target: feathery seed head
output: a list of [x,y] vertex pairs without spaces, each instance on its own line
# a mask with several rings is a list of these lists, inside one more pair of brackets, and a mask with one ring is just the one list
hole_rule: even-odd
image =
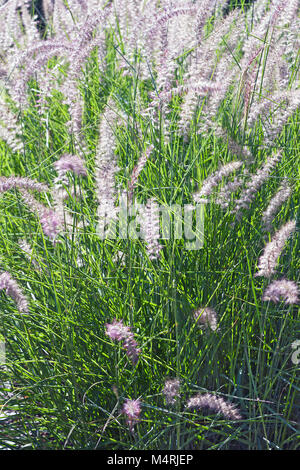
[[299,290],[297,284],[293,281],[291,281],[284,279],[281,280],[276,280],[271,283],[266,289],[263,295],[263,300],[265,301],[280,302],[281,298],[286,304],[299,304]]
[[130,328],[130,327],[124,325],[121,319],[119,322],[115,319],[111,324],[107,323],[105,326],[106,330],[106,335],[108,335],[112,340],[123,341],[123,346],[126,352],[126,354],[132,362],[133,364],[137,364],[140,352],[142,351],[138,347],[138,345]]
[[207,408],[214,412],[223,414],[224,417],[231,420],[240,420],[241,416],[237,408],[232,404],[226,401],[222,397],[218,397],[209,393],[204,394],[199,394],[189,399],[187,403],[186,408],[191,409],[200,409]]
[[20,313],[28,313],[28,303],[26,298],[21,289],[15,280],[11,276],[9,272],[5,272],[0,275],[0,291],[5,290],[7,295],[13,299],[16,303],[18,309]]
[[138,421],[140,416],[141,410],[141,400],[139,399],[134,400],[126,399],[125,403],[124,404],[122,412],[126,417],[126,421],[128,425],[131,432],[135,431],[134,430],[134,426]]
[[233,172],[239,169],[242,165],[242,161],[234,161],[236,162],[231,162],[221,167],[215,172],[209,176],[203,181],[201,190],[193,195],[195,202],[208,202],[207,196],[211,194],[214,188],[214,187],[218,186],[221,181],[223,177],[225,177],[229,175]]
[[176,401],[177,397],[179,397],[180,384],[180,380],[176,378],[174,379],[170,379],[165,381],[163,392],[164,395],[166,400],[167,404],[174,404]]
[[54,163],[54,165],[57,171],[62,174],[66,173],[67,171],[71,171],[76,174],[79,175],[86,176],[86,169],[83,160],[79,157],[75,155],[68,154],[64,154],[59,160]]
[[207,328],[208,327],[212,329],[210,330],[216,331],[217,329],[217,323],[218,321],[216,312],[212,308],[208,307],[198,308],[194,313],[194,318],[197,323],[198,324],[202,324],[202,326]]
[[259,259],[258,264],[258,271],[255,275],[255,277],[259,276],[263,276],[269,279],[275,272],[277,263],[285,244],[292,232],[294,232],[296,228],[296,221],[292,220],[285,224],[278,230],[276,231],[271,240],[265,247],[263,253]]
[[105,326],[106,330],[106,335],[107,335],[113,340],[121,341],[128,337],[131,334],[130,327],[124,325],[122,320],[118,321],[115,318],[111,324],[107,323]]

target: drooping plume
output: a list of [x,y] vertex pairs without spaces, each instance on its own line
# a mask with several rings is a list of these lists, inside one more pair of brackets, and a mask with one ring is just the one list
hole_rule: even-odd
[[186,407],[188,409],[194,409],[201,410],[207,408],[212,411],[216,413],[221,413],[226,418],[232,420],[239,420],[242,418],[240,413],[236,406],[226,401],[222,397],[218,397],[209,393],[204,394],[200,394],[196,395],[188,400]]
[[22,129],[21,125],[17,116],[10,108],[8,104],[4,99],[2,95],[0,95],[0,138],[4,140],[10,148],[14,151],[20,151],[23,149],[24,145],[22,141]]
[[232,212],[236,214],[238,219],[241,217],[241,213],[242,209],[247,209],[255,197],[259,189],[264,183],[268,178],[271,172],[277,164],[281,158],[281,154],[279,152],[272,156],[268,158],[265,164],[253,175],[251,179],[247,182],[245,190],[243,190],[240,197],[236,202],[235,207]]
[[140,216],[141,225],[141,229],[142,235],[145,241],[148,255],[151,260],[157,259],[160,257],[160,253],[163,247],[159,242],[160,234],[160,228],[159,207],[157,203],[154,198],[148,199],[148,201]]
[[272,227],[272,222],[276,214],[285,201],[290,197],[291,193],[291,188],[286,180],[281,186],[275,195],[270,201],[268,206],[264,212],[262,216],[262,220],[265,231],[271,231]]
[[95,164],[96,170],[96,193],[98,202],[97,215],[99,220],[104,228],[115,218],[118,211],[118,209],[115,204],[116,200],[116,183],[115,179],[116,175],[119,170],[115,153],[116,147],[115,126],[118,121],[118,116],[114,110],[115,106],[111,100],[106,107],[102,116],[99,131],[99,141],[96,152]]
[[119,342],[124,341],[123,346],[125,350],[127,355],[134,365],[138,362],[140,350],[132,332],[130,327],[124,325],[122,320],[118,321],[115,319],[110,325],[108,322],[105,326],[106,330],[106,335],[110,337],[111,339]]
[[128,425],[131,432],[134,432],[134,427],[135,425],[138,421],[140,416],[141,410],[141,400],[139,399],[134,400],[126,399],[122,412],[126,417],[126,421]]
[[233,179],[233,181],[230,181],[223,186],[217,194],[215,201],[215,203],[220,205],[223,209],[227,209],[229,206],[232,194],[238,190],[244,183],[246,175],[248,174],[247,170],[244,170],[244,172]]
[[48,186],[46,184],[38,182],[26,177],[13,176],[9,177],[0,177],[0,193],[3,192],[16,188],[33,191],[33,190],[41,192],[45,192],[49,190]]
[[258,264],[258,271],[254,276],[263,276],[269,278],[274,274],[278,261],[283,249],[286,242],[293,231],[295,231],[296,223],[293,219],[285,224],[278,230],[276,231],[271,240],[265,247],[263,253],[259,259]]
[[208,196],[210,196],[214,188],[219,185],[223,178],[229,175],[240,168],[242,165],[242,161],[234,161],[236,162],[231,162],[221,167],[215,172],[204,180],[202,184],[201,190],[193,195],[195,202],[200,203],[200,202],[205,203],[209,202]]
[[133,192],[138,180],[139,176],[145,165],[154,147],[153,145],[149,145],[145,152],[143,153],[137,163],[132,172],[128,187],[128,195],[129,203],[132,202],[133,196]]
[[3,272],[0,276],[0,291],[5,289],[6,294],[14,300],[20,313],[28,313],[28,302],[23,292],[15,280],[11,276],[9,272]]
[[174,379],[170,379],[165,381],[163,392],[167,404],[172,404],[176,403],[176,399],[179,397],[180,393],[180,380],[176,378]]
[[194,313],[194,318],[196,322],[206,328],[208,327],[212,330],[215,331],[217,330],[217,326],[218,320],[215,310],[209,307],[198,308]]
[[299,290],[297,284],[293,281],[283,279],[281,280],[275,280],[268,286],[264,292],[263,297],[263,301],[271,301],[275,303],[282,301],[288,304],[299,304]]

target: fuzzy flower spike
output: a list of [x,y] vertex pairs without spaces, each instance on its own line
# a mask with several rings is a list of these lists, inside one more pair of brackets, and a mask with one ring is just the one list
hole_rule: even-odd
[[282,300],[287,304],[299,304],[299,290],[296,283],[293,281],[283,279],[281,280],[276,280],[271,283],[266,289],[263,295],[263,301],[271,301],[276,303]]
[[217,331],[217,324],[218,320],[216,312],[212,308],[208,307],[203,307],[205,308],[200,308],[195,311],[194,313],[194,317],[195,321],[205,328],[209,328],[213,331]]
[[54,163],[54,165],[59,174],[59,175],[63,175],[68,171],[70,171],[77,175],[87,176],[85,175],[87,174],[84,162],[79,156],[75,155],[67,154],[65,154],[61,156],[59,160]]
[[118,321],[116,319],[110,324],[105,324],[106,331],[106,335],[110,337],[113,340],[119,341],[124,341],[123,346],[125,350],[127,355],[134,364],[138,363],[138,359],[140,352],[140,348],[138,348],[138,345],[134,338],[134,336],[130,328],[130,327],[124,325],[122,320]]
[[242,165],[242,161],[234,161],[236,162],[231,162],[221,167],[215,172],[209,176],[203,181],[201,190],[193,195],[195,202],[200,203],[208,203],[209,201],[207,198],[212,192],[215,187],[219,185],[223,178],[228,176],[235,171],[239,169]]
[[270,242],[266,245],[263,253],[258,262],[258,271],[255,275],[255,277],[259,276],[263,276],[269,279],[274,273],[280,256],[286,242],[291,234],[296,228],[296,222],[293,220],[288,222],[279,229],[274,235]]
[[134,429],[134,425],[138,422],[141,411],[141,400],[139,399],[134,400],[126,399],[125,403],[123,407],[123,413],[126,417],[126,421],[128,425],[131,432],[133,433]]
[[232,404],[226,401],[221,397],[208,393],[204,394],[199,394],[189,399],[186,406],[187,409],[196,409],[200,410],[206,408],[214,412],[223,414],[224,417],[231,420],[240,420],[241,416],[237,408]]
[[166,401],[167,404],[172,404],[176,403],[176,400],[178,396],[179,398],[180,384],[180,380],[176,378],[174,379],[170,379],[165,381],[165,383],[163,391]]
[[5,272],[0,275],[0,291],[5,290],[7,295],[12,298],[15,302],[20,313],[28,313],[28,303],[26,298],[21,289],[15,280],[11,276],[9,272]]

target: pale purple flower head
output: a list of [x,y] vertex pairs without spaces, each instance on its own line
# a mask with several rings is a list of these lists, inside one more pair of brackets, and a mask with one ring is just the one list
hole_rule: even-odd
[[159,242],[160,234],[160,218],[159,207],[157,203],[153,197],[147,201],[146,208],[145,206],[139,215],[139,220],[141,224],[141,233],[146,243],[146,248],[148,255],[151,260],[159,259],[161,254],[162,246]]
[[141,412],[141,400],[139,399],[134,400],[126,399],[125,403],[123,407],[123,414],[125,414],[127,423],[131,432],[133,432],[134,428],[134,426],[138,420]]
[[11,277],[10,273],[5,272],[0,275],[0,291],[5,290],[7,295],[13,299],[16,303],[18,309],[20,313],[27,313],[28,309],[28,303],[26,298],[21,289],[18,285],[16,281]]
[[164,390],[163,388],[163,393],[166,399],[167,404],[173,404],[176,402],[176,398],[179,397],[180,381],[180,380],[176,378],[174,379],[170,379],[165,381]]
[[14,176],[10,176],[12,177],[0,177],[0,192],[2,192],[10,190],[16,188],[21,188],[27,190],[35,190],[41,192],[45,191],[45,193],[49,189],[47,185],[26,177]]
[[138,358],[141,350],[138,347],[138,345],[134,338],[132,333],[130,333],[130,334],[125,340],[123,344],[124,347],[127,355],[134,365],[135,364],[138,362]]
[[140,353],[140,348],[138,348],[138,345],[130,328],[130,327],[124,325],[121,319],[119,322],[115,319],[111,324],[107,323],[105,326],[106,330],[106,334],[113,340],[124,341],[123,346],[126,352],[126,354],[134,365],[138,362],[138,358]]
[[41,213],[40,220],[40,221],[44,234],[54,241],[56,237],[59,233],[61,228],[62,222],[62,221],[56,211],[47,208]]
[[187,403],[186,408],[191,409],[196,409],[200,410],[204,408],[207,408],[214,412],[223,414],[225,418],[233,420],[238,420],[242,418],[236,406],[231,403],[226,401],[221,397],[208,393],[204,394],[199,394],[189,399]]
[[272,222],[277,212],[284,202],[290,197],[291,193],[291,188],[285,180],[282,185],[279,189],[275,195],[270,201],[268,206],[262,215],[262,219],[265,231],[271,231],[272,227]]
[[121,341],[128,337],[131,334],[130,327],[124,325],[122,321],[123,320],[117,321],[115,318],[111,324],[107,323],[105,326],[106,330],[106,335],[107,335],[113,340]]
[[233,208],[233,213],[236,213],[239,220],[241,218],[241,214],[243,209],[248,209],[250,205],[254,199],[257,193],[260,188],[266,181],[269,178],[270,174],[281,159],[281,154],[279,152],[269,157],[262,167],[254,174],[252,175],[250,180],[247,182],[246,187],[242,192],[239,199],[236,201],[236,205],[234,209]]
[[219,185],[223,178],[228,176],[235,171],[239,169],[242,165],[242,161],[234,161],[220,167],[217,171],[213,173],[209,176],[203,181],[201,190],[193,195],[195,202],[202,203],[200,202],[206,203],[210,200],[207,198],[212,192],[214,188]]
[[210,330],[216,331],[217,329],[217,324],[218,320],[216,312],[212,308],[208,307],[201,307],[194,312],[194,318],[196,322],[206,328],[208,327],[212,329]]
[[299,304],[299,290],[297,284],[293,281],[291,281],[284,279],[280,280],[276,280],[271,283],[266,289],[263,295],[263,301],[271,301],[276,303],[282,300],[288,304]]
[[86,169],[84,163],[82,159],[76,155],[66,154],[64,154],[59,160],[54,163],[54,165],[57,171],[62,174],[66,173],[67,171],[71,171],[76,174],[79,175],[86,176]]
[[296,220],[290,220],[285,224],[280,227],[275,233],[272,238],[270,242],[265,246],[263,254],[259,257],[258,266],[259,270],[255,275],[255,277],[259,276],[263,276],[269,279],[275,272],[276,267],[286,242],[291,234],[295,231],[296,227]]

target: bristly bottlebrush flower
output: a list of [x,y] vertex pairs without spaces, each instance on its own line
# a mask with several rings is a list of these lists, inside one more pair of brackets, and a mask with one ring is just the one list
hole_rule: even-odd
[[14,151],[21,151],[24,145],[23,145],[21,137],[22,135],[22,128],[16,115],[12,111],[1,95],[0,96],[0,138],[4,140],[10,148]]
[[[160,106],[162,111],[174,97],[177,96],[187,95],[191,91],[200,98],[200,96],[204,97],[210,92],[218,90],[218,83],[213,83],[207,80],[202,80],[200,83],[196,84],[188,79],[187,80],[184,85],[179,85],[169,90],[162,91],[158,94],[154,93],[151,94],[152,101],[146,111],[148,112],[156,106]],[[190,119],[186,118],[185,119],[183,128],[187,125],[186,122]]]
[[[228,90],[236,75],[237,71],[237,65],[233,63],[231,53],[235,48],[241,37],[244,34],[241,25],[238,12],[235,10],[224,18],[219,19],[219,28],[217,24],[208,41],[204,41],[203,50],[201,46],[195,52],[198,65],[198,69],[203,77],[209,79],[213,76],[214,81],[218,84],[218,88],[209,95],[203,104],[203,109],[201,112],[199,129],[200,133],[204,133],[215,127],[216,120],[215,119],[220,105],[225,98]],[[216,61],[216,49],[221,56]],[[226,47],[224,47],[224,36],[226,39]],[[202,56],[202,49],[204,54]]]
[[279,136],[283,128],[287,122],[290,116],[299,108],[300,104],[300,90],[291,90],[287,93],[286,102],[286,108],[277,113],[276,112],[271,125],[266,126],[266,132],[265,130],[266,135],[265,142],[266,145],[274,145],[274,142],[277,136]]
[[[54,29],[57,27],[56,37],[37,40],[23,51],[16,53],[14,59],[12,70],[17,72],[14,90],[9,90],[14,100],[26,105],[27,101],[26,96],[26,88],[28,80],[34,75],[38,75],[38,82],[49,84],[49,80],[45,76],[48,72],[47,64],[52,57],[56,56],[60,62],[68,60],[68,73],[61,82],[60,87],[66,99],[66,103],[68,104],[71,117],[71,121],[75,128],[75,137],[78,138],[78,133],[81,124],[77,121],[81,113],[78,112],[78,104],[80,101],[78,82],[83,72],[83,67],[93,49],[98,46],[104,56],[103,46],[106,44],[103,38],[103,27],[110,9],[109,7],[103,10],[96,7],[91,9],[90,14],[88,14],[83,10],[75,24],[69,8],[64,7],[65,13],[59,6],[60,2],[55,2],[53,22]],[[62,16],[58,21],[61,24],[55,24],[57,20],[56,12]],[[48,92],[48,90],[42,90],[42,92]],[[54,69],[50,69],[51,74]]]
[[269,279],[274,273],[280,256],[286,242],[291,234],[296,228],[296,222],[293,220],[288,222],[275,232],[270,242],[266,245],[263,253],[259,259],[258,264],[258,271],[255,275],[255,277],[259,276],[263,276]]
[[224,209],[227,209],[229,206],[232,194],[238,190],[244,183],[245,178],[248,173],[248,169],[245,169],[243,173],[237,176],[231,181],[227,183],[221,189],[218,193],[214,202],[219,205]]
[[[270,25],[274,26],[277,19],[278,22],[278,15],[276,18],[276,10],[279,2],[272,2],[271,6],[269,9],[266,1],[261,1],[256,3],[254,11],[249,12],[252,16],[251,15],[252,22],[254,19],[254,27],[252,30],[252,32],[246,39],[243,46],[243,51],[244,55],[242,63],[242,67],[244,70],[244,64],[250,62],[251,58],[256,50],[262,45],[262,39],[260,38],[265,38],[265,43],[269,43],[271,38],[267,36],[272,34],[273,30]],[[287,4],[288,2],[284,0],[284,3]]]
[[[168,31],[168,27],[171,20],[177,17],[195,12],[195,6],[191,2],[187,2],[183,5],[176,6],[172,5],[164,5],[163,11],[153,14],[153,9],[147,12],[145,11],[146,14],[145,19],[146,24],[150,22],[150,27],[141,29],[144,30],[144,54],[148,61],[151,59],[157,62],[159,86],[168,87],[169,85],[169,78],[172,74],[176,65],[176,62],[172,60],[173,58],[172,50],[174,50],[174,46],[169,42]],[[150,2],[150,7],[153,7]]]
[[78,156],[69,154],[65,154],[61,156],[59,160],[54,163],[54,166],[60,175],[64,175],[67,171],[70,171],[79,176],[86,176],[87,173],[86,170],[84,161]]
[[139,176],[145,165],[154,147],[153,145],[149,145],[145,152],[143,153],[137,163],[132,172],[128,187],[128,197],[129,203],[131,203],[133,198],[133,192],[138,180]]
[[49,190],[48,186],[45,184],[41,183],[26,177],[13,176],[9,177],[0,177],[0,193],[3,192],[10,190],[14,188],[21,188],[27,190],[33,190],[41,192],[45,192]]
[[283,279],[281,280],[275,280],[268,286],[264,292],[263,297],[263,301],[271,301],[277,303],[282,300],[288,304],[299,304],[299,290],[297,284],[293,281]]
[[157,203],[153,197],[147,201],[146,207],[142,211],[139,217],[141,224],[141,231],[144,239],[146,243],[146,247],[148,255],[150,260],[159,259],[161,251],[163,247],[159,244],[160,232],[160,228],[159,207]]
[[[184,75],[184,83],[187,84],[191,83],[199,85],[208,81],[217,85],[210,95],[206,96],[205,103],[203,93],[199,93],[193,87],[189,87],[186,95],[182,103],[180,117],[178,124],[180,133],[187,137],[191,122],[195,114],[199,100],[203,100],[204,108],[200,115],[205,114],[204,126],[208,123],[211,128],[210,114],[216,109],[223,98],[231,79],[232,73],[229,67],[224,75],[224,66],[228,66],[228,59],[226,54],[221,56],[216,71],[216,50],[219,49],[219,44],[230,28],[237,13],[235,11],[234,15],[230,14],[224,19],[217,24],[212,33],[207,40],[200,42],[192,53],[190,59],[191,63]],[[198,42],[203,30],[204,24],[207,18],[206,14],[202,15],[203,7],[208,13],[212,5],[206,5],[201,2],[197,7],[198,19],[197,21],[198,25],[196,34]],[[212,76],[215,81],[212,82]],[[221,75],[221,82],[219,79]]]
[[127,355],[134,365],[138,362],[138,358],[140,353],[140,349],[135,339],[130,327],[124,325],[122,320],[118,321],[115,319],[111,324],[107,323],[105,326],[106,330],[106,335],[110,337],[113,340],[119,341],[124,341],[123,346],[125,350]]
[[[288,119],[299,106],[300,104],[300,90],[294,89],[289,90],[283,90],[275,93],[269,97],[264,99],[258,104],[253,105],[249,114],[247,124],[251,133],[251,128],[257,123],[258,118],[264,118],[265,123],[263,127],[266,138],[265,139],[265,145],[273,145],[275,139],[281,132]],[[268,120],[269,115],[272,111],[272,121],[271,124]]]
[[199,394],[189,399],[186,405],[186,409],[195,409],[199,410],[207,408],[214,412],[223,414],[224,417],[231,420],[240,420],[242,417],[236,406],[226,401],[221,397],[216,397],[218,396],[208,393],[204,394]]
[[115,131],[114,129],[120,118],[114,110],[117,106],[110,100],[105,109],[102,117],[99,129],[99,140],[97,148],[95,160],[96,172],[95,178],[96,182],[96,192],[98,203],[97,214],[100,223],[106,225],[115,218],[119,209],[115,206],[116,196],[116,183],[115,178],[117,173],[120,169],[117,163],[117,157],[115,154],[116,144]]
[[40,221],[44,234],[48,237],[53,241],[55,241],[55,239],[60,232],[62,227],[62,222],[60,218],[57,213],[53,209],[47,208],[45,208],[41,214],[40,212]]
[[11,276],[9,272],[3,272],[0,276],[0,291],[5,290],[7,295],[12,298],[15,302],[20,313],[28,313],[28,303],[26,298],[21,289],[15,280]]
[[198,308],[194,313],[194,319],[197,324],[201,324],[200,326],[207,328],[208,327],[213,331],[217,331],[217,327],[218,319],[215,310],[209,307]]
[[136,341],[134,338],[133,333],[130,333],[124,340],[123,346],[126,352],[126,354],[133,364],[137,364],[139,358],[140,350]]
[[209,17],[216,6],[216,2],[215,2],[211,0],[203,0],[205,1],[198,2],[197,5],[197,11],[195,19],[195,32],[196,40],[198,44],[201,44],[202,40],[203,33],[203,29],[208,18]]
[[[70,188],[67,172],[69,171],[79,176],[86,176],[87,173],[84,160],[80,156],[69,154],[63,154],[59,160],[54,163],[54,167],[56,168],[58,175],[55,179],[51,193],[53,200],[53,206],[56,213],[62,224],[64,223],[67,233],[71,236],[73,229],[75,226],[75,218],[68,212],[64,203],[69,197],[69,193],[73,198],[77,192],[75,190]],[[82,227],[82,222],[76,224],[76,228]],[[69,192],[62,186],[64,184],[69,187]]]
[[165,397],[167,405],[168,404],[172,404],[176,403],[176,399],[179,397],[180,393],[180,380],[176,378],[174,379],[170,379],[166,380],[164,386],[163,393]]
[[218,170],[204,180],[202,184],[201,190],[193,195],[195,202],[200,203],[200,202],[204,203],[208,203],[209,199],[206,198],[211,194],[214,188],[219,185],[222,180],[222,178],[227,176],[239,169],[242,165],[242,161],[234,161],[236,162],[231,162],[223,166]]
[[126,399],[125,403],[124,404],[122,412],[126,417],[126,421],[128,425],[131,432],[133,432],[135,424],[139,421],[139,419],[141,411],[141,400],[139,399],[134,400]]
[[111,324],[107,323],[105,326],[106,330],[106,335],[110,337],[112,340],[121,341],[125,339],[131,332],[129,327],[125,325],[124,325],[122,320],[118,321],[115,318]]
[[[289,81],[289,75],[287,63],[285,57],[284,58],[285,53],[284,48],[281,41],[278,43],[274,43],[274,36],[268,51],[266,67],[260,67],[258,75],[256,79],[258,83],[262,84],[263,87],[268,90],[268,95],[275,93],[277,89],[284,91],[288,87]],[[266,46],[260,47],[264,50]],[[268,123],[268,126],[272,123]],[[255,64],[258,65],[258,62]]]
[[271,231],[272,227],[272,222],[277,212],[284,202],[290,197],[291,193],[291,188],[286,180],[281,186],[273,198],[271,199],[267,208],[264,212],[262,216],[262,220],[265,231]]
[[252,177],[247,183],[244,191],[242,191],[240,198],[236,202],[235,207],[232,212],[237,214],[238,220],[241,216],[242,209],[247,209],[255,197],[259,189],[268,178],[271,172],[277,164],[281,158],[281,154],[279,152],[272,156],[268,158],[266,162]]

